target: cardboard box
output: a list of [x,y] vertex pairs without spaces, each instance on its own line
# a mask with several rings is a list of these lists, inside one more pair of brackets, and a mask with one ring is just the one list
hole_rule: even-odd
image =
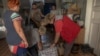
[[78,44],[84,44],[85,32],[85,28],[82,28],[80,31],[80,32],[75,40],[75,43]]

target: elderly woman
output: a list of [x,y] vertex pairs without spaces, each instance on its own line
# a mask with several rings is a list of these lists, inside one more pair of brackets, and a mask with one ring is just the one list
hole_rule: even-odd
[[[65,12],[61,10],[56,10],[55,13],[52,13],[52,10],[50,13],[50,17],[48,19],[50,20],[49,23],[54,25],[55,29],[55,33],[54,40],[51,46],[52,47],[56,46],[58,42],[60,39],[61,34],[63,25],[63,20],[64,18],[62,17],[66,16],[67,12]],[[70,53],[72,46],[74,42],[73,40],[71,43],[63,42],[65,43],[64,46],[65,50],[64,48],[64,56],[68,56],[69,52]]]
[[28,47],[28,43],[24,34],[23,30],[21,26],[22,20],[23,20],[21,16],[18,14],[19,10],[20,3],[19,0],[8,0],[8,8],[9,8],[4,14],[4,18],[5,26],[7,30],[7,34],[6,39],[8,44],[10,48],[10,50],[13,55],[14,56],[23,56],[21,55],[26,56],[26,48]]

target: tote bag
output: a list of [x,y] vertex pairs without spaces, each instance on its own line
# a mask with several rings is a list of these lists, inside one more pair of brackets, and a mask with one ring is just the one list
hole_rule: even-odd
[[62,39],[66,41],[64,42],[70,43],[74,41],[74,40],[77,36],[80,30],[80,26],[74,22],[67,16],[63,16],[62,22],[63,20],[63,25],[62,29],[61,34]]

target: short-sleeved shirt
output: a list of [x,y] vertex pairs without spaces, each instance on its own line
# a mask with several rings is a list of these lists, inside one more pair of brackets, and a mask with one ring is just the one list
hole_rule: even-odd
[[4,20],[5,26],[7,30],[7,34],[6,39],[8,44],[11,45],[18,45],[22,40],[16,31],[13,24],[13,20],[21,20],[22,19],[20,15],[16,12],[9,10],[7,10],[4,14],[3,18],[4,16]]
[[41,10],[39,9],[35,9],[37,10],[32,10],[31,12],[31,16],[33,20],[38,21],[40,22],[41,20]]
[[56,20],[54,24],[55,28],[55,32],[58,33],[62,31],[62,28],[63,24],[62,20],[57,20],[57,22]]

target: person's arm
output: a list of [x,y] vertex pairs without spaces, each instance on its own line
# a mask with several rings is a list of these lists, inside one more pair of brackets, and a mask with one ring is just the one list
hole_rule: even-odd
[[17,33],[25,44],[25,47],[28,47],[28,44],[26,38],[24,34],[24,32],[21,26],[21,16],[16,13],[13,13],[12,16],[11,16],[14,27]]
[[43,16],[44,18],[44,16],[39,8],[39,12],[42,18]]
[[60,37],[60,33],[56,33],[55,36],[55,38],[53,44],[50,46],[53,47],[58,43]]
[[43,49],[41,40],[40,42],[37,42],[38,49],[41,50]]
[[39,50],[42,50],[42,43],[40,38],[40,34],[38,33],[40,33],[38,29],[34,29],[34,34],[32,35],[36,38],[37,44],[37,46]]
[[59,22],[56,22],[54,26],[55,26],[55,32],[56,30],[55,37],[53,44],[50,46],[53,47],[58,43],[60,37],[60,33],[62,30],[62,23],[63,25],[62,21],[57,21]]
[[58,44],[57,43],[59,40],[60,36],[60,32],[57,32],[55,35],[54,44]]

